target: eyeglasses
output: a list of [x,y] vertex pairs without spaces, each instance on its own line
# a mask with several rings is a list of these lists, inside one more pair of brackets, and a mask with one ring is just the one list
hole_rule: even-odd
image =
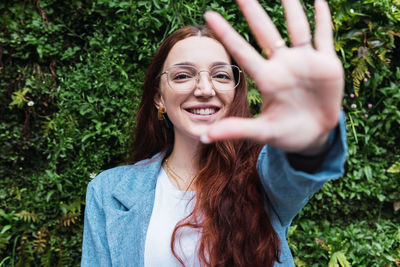
[[190,65],[179,65],[170,67],[164,72],[160,76],[166,74],[168,83],[171,88],[176,91],[181,92],[187,92],[193,90],[200,79],[200,74],[204,72],[208,73],[208,78],[212,85],[215,90],[220,91],[228,91],[233,90],[239,85],[240,81],[240,73],[242,72],[238,66],[232,65],[217,65],[213,67],[208,71],[204,70],[199,71],[194,67]]

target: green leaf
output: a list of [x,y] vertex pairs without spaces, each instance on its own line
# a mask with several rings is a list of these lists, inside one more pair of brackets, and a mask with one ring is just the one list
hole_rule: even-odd
[[367,179],[370,180],[373,178],[372,174],[372,170],[370,166],[368,166],[368,165],[364,167],[364,172],[366,176]]
[[57,190],[52,190],[48,192],[46,196],[46,202],[50,202],[49,201],[51,197],[56,191]]
[[400,161],[398,161],[396,162],[389,167],[389,169],[387,169],[387,172],[392,173],[399,173],[400,171]]
[[0,233],[0,234],[4,234],[7,230],[11,229],[13,227],[10,225],[5,225],[2,229]]
[[333,253],[330,260],[328,264],[329,267],[351,267],[351,266],[347,259],[345,255],[342,251],[338,251],[334,253]]
[[8,105],[11,107],[15,105],[20,108],[22,108],[27,101],[28,103],[28,100],[26,96],[25,95],[29,92],[29,88],[25,88],[24,90],[19,90],[13,93],[12,98],[12,102]]

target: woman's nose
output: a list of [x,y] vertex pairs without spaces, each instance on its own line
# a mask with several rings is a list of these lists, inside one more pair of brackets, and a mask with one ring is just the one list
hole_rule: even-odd
[[196,85],[195,90],[194,92],[195,96],[201,96],[206,97],[213,96],[215,95],[215,91],[211,80],[208,72],[204,71],[205,72],[199,72],[196,81]]

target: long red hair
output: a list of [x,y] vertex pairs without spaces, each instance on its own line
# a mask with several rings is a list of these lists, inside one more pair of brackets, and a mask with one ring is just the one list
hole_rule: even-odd
[[[179,231],[184,227],[191,227],[199,230],[201,234],[198,255],[201,262],[207,266],[273,266],[275,261],[279,262],[280,246],[280,240],[273,227],[266,211],[264,191],[256,167],[256,163],[261,146],[249,141],[231,141],[227,140],[204,146],[200,152],[199,165],[201,169],[193,181],[196,189],[194,209],[189,216],[181,220],[175,227],[171,241],[171,249],[176,258],[184,265],[182,261],[175,252],[175,243],[179,237]],[[131,162],[134,163],[152,156],[158,152],[163,152],[166,158],[171,153],[174,141],[173,127],[167,128],[164,121],[159,121],[157,117],[157,110],[154,104],[154,98],[158,91],[160,81],[159,77],[165,60],[173,46],[179,41],[192,36],[203,36],[218,40],[211,30],[205,26],[188,26],[177,30],[165,39],[157,51],[148,69],[144,82],[142,100],[137,113]],[[251,117],[247,97],[247,86],[245,76],[242,72],[241,81],[236,91],[228,116]]]

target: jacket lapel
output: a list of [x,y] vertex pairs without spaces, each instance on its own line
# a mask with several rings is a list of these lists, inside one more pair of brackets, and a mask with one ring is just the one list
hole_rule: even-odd
[[112,192],[112,196],[119,205],[119,209],[114,208],[117,206],[107,208],[106,214],[106,224],[107,234],[113,266],[144,266],[144,250],[147,231],[153,207],[155,195],[155,188],[158,175],[163,157],[163,154],[157,154],[151,159],[137,163],[130,168],[123,176]]

